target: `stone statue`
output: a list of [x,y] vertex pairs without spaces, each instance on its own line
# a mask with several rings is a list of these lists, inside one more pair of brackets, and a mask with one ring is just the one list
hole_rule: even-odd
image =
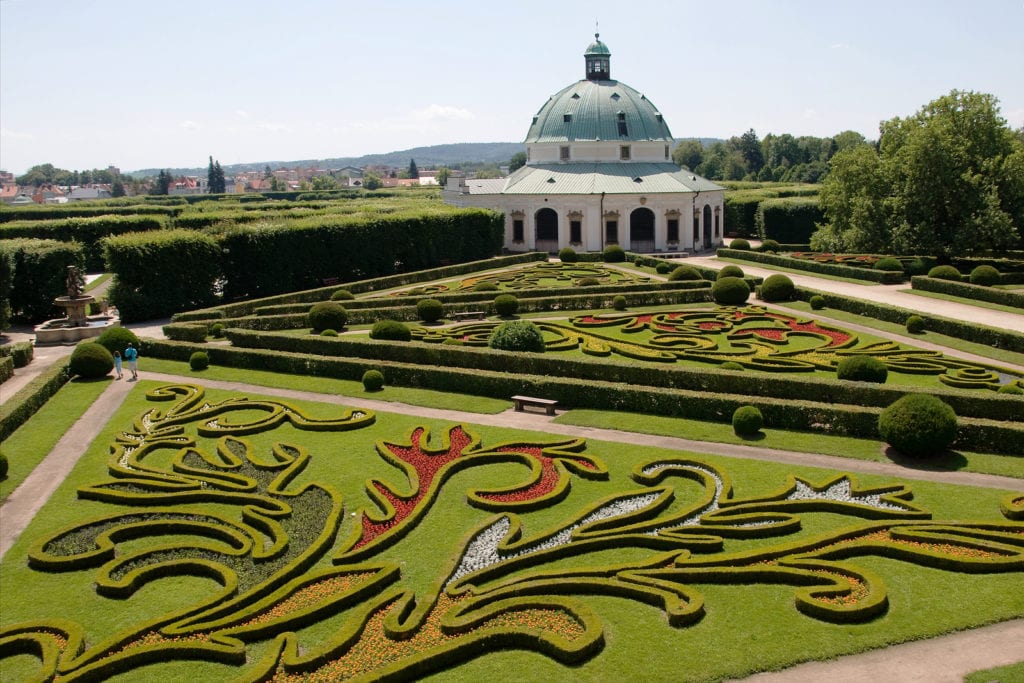
[[83,274],[80,269],[73,265],[68,265],[66,272],[66,282],[67,296],[73,299],[81,297],[83,294],[85,286],[85,279]]

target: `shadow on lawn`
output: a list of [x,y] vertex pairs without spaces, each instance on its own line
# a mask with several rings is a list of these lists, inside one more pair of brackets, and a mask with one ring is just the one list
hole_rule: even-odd
[[903,454],[887,444],[883,449],[883,454],[894,463],[912,469],[927,471],[954,471],[963,469],[968,463],[967,458],[957,451],[947,450],[938,455],[929,457],[913,457]]

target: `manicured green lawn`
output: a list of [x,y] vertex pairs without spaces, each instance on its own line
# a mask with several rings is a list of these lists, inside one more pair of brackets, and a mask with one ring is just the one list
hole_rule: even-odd
[[[391,637],[374,625],[355,632],[354,650],[338,647],[320,662],[328,666],[398,666],[424,652],[461,652],[434,680],[507,680],[511,671],[522,680],[720,680],[1016,617],[1024,611],[1021,569],[965,573],[954,568],[978,555],[1024,554],[1024,524],[1007,522],[998,509],[1007,492],[864,475],[852,478],[851,491],[861,508],[822,498],[810,506],[788,496],[793,474],[821,492],[841,483],[836,472],[591,440],[569,448],[563,437],[514,429],[462,425],[475,442],[462,441],[456,424],[379,411],[373,423],[345,431],[324,431],[324,421],[346,419],[345,410],[334,404],[290,401],[276,426],[254,430],[247,426],[267,419],[277,401],[248,392],[244,403],[221,404],[238,393],[208,389],[190,405],[145,398],[160,383],[142,380],[0,564],[3,584],[19,589],[0,591],[0,629],[20,622],[45,631],[56,617],[82,627],[87,643],[81,664],[131,651],[152,626],[188,622],[181,609],[211,609],[228,599],[218,582],[172,563],[131,594],[115,600],[96,593],[96,581],[122,561],[137,569],[158,561],[154,553],[232,565],[242,600],[223,617],[237,629],[250,624],[258,595],[282,615],[239,643],[245,655],[237,666],[212,663],[182,650],[183,661],[168,661],[175,644],[145,637],[167,662],[141,668],[136,661],[118,680],[252,679],[277,658],[272,646],[275,635],[294,631],[298,657],[311,656],[366,620],[361,614],[390,589],[387,584],[355,596],[348,608],[329,609],[344,588],[305,596],[317,610],[302,622],[275,621],[296,613],[299,593],[272,594],[256,577],[312,575],[374,566],[396,572],[392,582],[428,610],[477,534],[511,516],[520,526],[518,557],[508,555],[484,565],[490,574],[469,574],[483,609],[497,610],[460,635],[442,635],[426,612],[414,611],[386,626],[406,633]],[[173,530],[148,527],[113,537],[118,553],[66,571],[39,571],[25,561],[64,528],[90,524],[128,531],[135,522],[183,512],[191,521]],[[884,594],[889,606],[875,618],[849,624],[811,617],[795,608],[802,589],[771,577],[773,563],[792,557],[802,582],[826,587],[838,571],[864,580],[848,607]],[[306,563],[278,565],[273,551],[262,559],[233,553],[227,539],[189,526],[217,514],[239,529],[256,529],[254,547],[266,550],[283,531],[292,541],[279,551],[290,557],[316,547],[317,509],[300,506],[311,486],[322,487],[344,510],[339,530]],[[571,615],[602,635],[603,644],[570,668],[532,650],[531,638],[561,634],[552,647],[581,638],[565,620]],[[495,498],[485,507],[468,505],[467,495],[503,489],[522,491],[545,471],[568,485],[563,496],[525,508]],[[370,537],[360,512],[384,515],[368,493],[369,485],[415,503],[410,516]],[[941,544],[921,535],[897,561],[871,549],[890,526],[928,530],[941,522],[972,537],[936,528]],[[643,501],[632,518],[619,511],[585,528],[602,546],[566,531],[615,500],[617,505],[656,492],[673,495],[662,507]],[[109,452],[119,433],[134,430],[140,436],[121,443],[156,447],[126,479],[107,474],[139,456]],[[704,609],[688,622],[671,626],[661,603],[670,593],[636,593],[654,588],[686,595],[679,606],[690,608],[702,597]],[[719,527],[702,523],[678,538],[658,532],[659,524],[682,529],[707,499],[720,505]],[[0,661],[2,680],[23,680],[32,672],[34,659],[20,656]],[[412,479],[382,457],[383,453],[401,454],[422,469]],[[69,538],[48,553],[88,551],[89,536]],[[828,560],[831,549],[863,534],[875,540]],[[518,632],[519,647],[466,639]],[[78,494],[83,487],[100,485],[112,497],[105,502]],[[256,469],[232,460],[240,444],[249,449]],[[810,564],[797,559],[797,546],[826,553]],[[410,446],[420,426],[431,430],[420,451]],[[166,440],[165,423],[195,443]],[[348,554],[359,536],[370,541],[359,558]],[[983,539],[996,528],[1007,529],[997,547]],[[290,512],[268,514],[271,499],[287,503]],[[218,626],[187,630],[220,639]],[[310,459],[301,471],[288,464],[303,453]],[[438,603],[439,615],[447,619],[458,606]],[[163,499],[165,492],[190,490],[189,498]],[[429,463],[448,456],[454,464],[435,470]],[[658,579],[655,585],[630,582],[631,575]],[[429,480],[436,495],[417,499]],[[718,548],[698,542],[721,534]],[[709,472],[726,484],[718,494]],[[547,540],[560,554],[534,544]],[[729,572],[752,571],[739,581]],[[645,480],[640,472],[668,475]],[[504,598],[500,585],[516,587]],[[912,501],[898,491],[908,485]]]
[[1019,663],[975,672],[965,677],[964,683],[992,683],[996,681],[1000,683],[1024,683],[1024,660]]
[[959,297],[943,293],[912,289],[903,289],[899,291],[918,296],[949,301],[978,307],[993,310],[1020,315],[1024,313],[1024,309],[980,300],[971,298]]

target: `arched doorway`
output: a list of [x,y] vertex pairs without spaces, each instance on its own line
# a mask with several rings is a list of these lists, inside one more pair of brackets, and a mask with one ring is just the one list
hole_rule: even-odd
[[535,216],[536,235],[535,248],[538,251],[546,251],[550,253],[555,253],[559,251],[558,218],[557,214],[553,209],[547,208],[543,208],[538,210]]
[[655,217],[653,212],[649,209],[641,207],[634,210],[630,216],[630,250],[635,253],[652,253],[655,248]]
[[712,210],[710,206],[706,204],[703,209],[703,220],[702,222],[704,227],[703,234],[703,247],[709,250],[712,246],[712,235],[710,227],[712,223]]

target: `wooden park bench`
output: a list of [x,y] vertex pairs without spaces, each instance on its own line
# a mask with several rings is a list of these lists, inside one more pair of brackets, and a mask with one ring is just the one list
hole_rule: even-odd
[[453,320],[460,321],[470,319],[475,319],[484,320],[486,317],[486,312],[481,310],[482,311],[470,311],[452,312],[449,317]]
[[546,414],[551,416],[555,415],[555,409],[558,403],[557,400],[538,398],[518,395],[512,397],[514,404],[514,410],[518,412],[524,412],[525,406],[530,406],[541,407],[545,409]]

